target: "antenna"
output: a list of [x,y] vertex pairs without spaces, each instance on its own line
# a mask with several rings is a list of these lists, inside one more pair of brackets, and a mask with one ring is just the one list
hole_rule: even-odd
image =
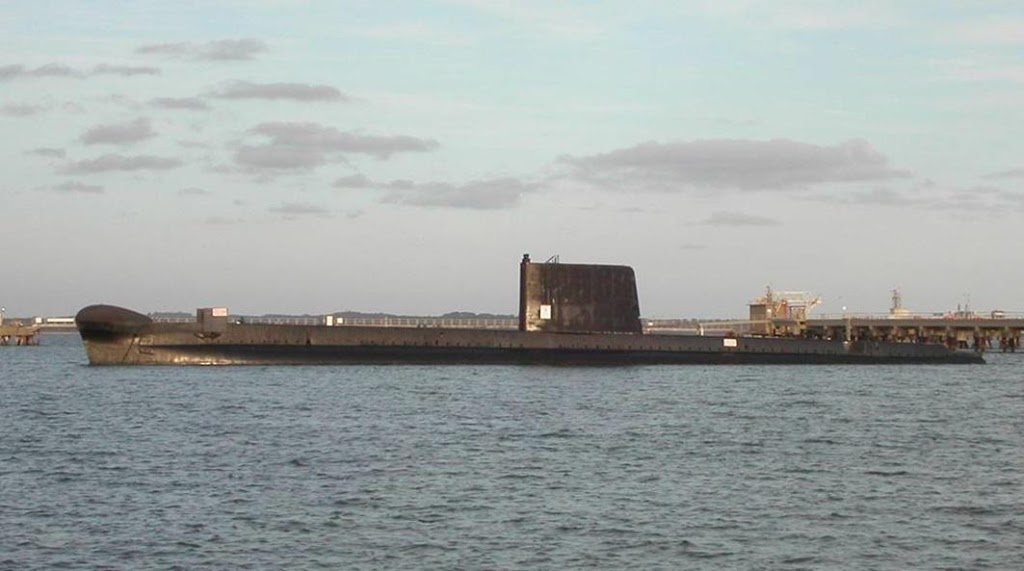
[[892,303],[890,312],[894,314],[898,312],[898,310],[902,309],[902,297],[900,289],[897,287],[892,290]]

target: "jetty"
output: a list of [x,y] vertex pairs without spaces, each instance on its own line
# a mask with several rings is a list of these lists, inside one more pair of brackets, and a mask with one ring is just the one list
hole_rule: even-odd
[[900,290],[892,289],[892,306],[887,314],[852,314],[810,316],[811,310],[821,302],[820,298],[803,292],[775,292],[769,287],[764,295],[749,303],[749,318],[741,320],[689,320],[653,319],[645,321],[645,329],[659,333],[728,335],[739,334],[767,337],[790,337],[794,338],[897,343],[941,343],[952,349],[972,349],[979,352],[994,350],[1005,352],[1017,352],[1024,336],[1024,314],[996,310],[985,314],[962,310],[946,313],[916,314],[903,307]]
[[19,321],[13,323],[8,323],[0,324],[0,346],[14,345],[19,346],[39,345],[39,335],[40,327],[35,325],[31,326],[22,325]]

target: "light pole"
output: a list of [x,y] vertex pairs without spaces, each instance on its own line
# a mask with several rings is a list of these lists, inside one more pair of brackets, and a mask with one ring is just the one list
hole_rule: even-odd
[[3,324],[6,308],[4,307],[0,307],[0,326],[4,325]]

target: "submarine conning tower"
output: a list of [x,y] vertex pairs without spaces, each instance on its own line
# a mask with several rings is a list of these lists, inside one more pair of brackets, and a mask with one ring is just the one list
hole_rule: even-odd
[[563,333],[624,333],[641,334],[642,330],[634,269],[627,266],[584,264],[564,264],[550,260],[544,263],[533,263],[528,254],[524,254],[520,268],[520,297],[519,330]]

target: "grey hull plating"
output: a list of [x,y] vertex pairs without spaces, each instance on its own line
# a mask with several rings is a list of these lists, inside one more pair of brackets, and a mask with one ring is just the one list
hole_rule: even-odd
[[558,333],[428,328],[398,328],[229,324],[215,332],[207,331],[199,323],[159,323],[131,310],[106,305],[86,307],[76,319],[91,365],[252,365],[369,364],[536,364],[586,366],[675,364],[801,364],[980,363],[984,360],[977,353],[951,350],[942,345],[858,341],[854,342],[752,337],[733,338],[619,333]]

